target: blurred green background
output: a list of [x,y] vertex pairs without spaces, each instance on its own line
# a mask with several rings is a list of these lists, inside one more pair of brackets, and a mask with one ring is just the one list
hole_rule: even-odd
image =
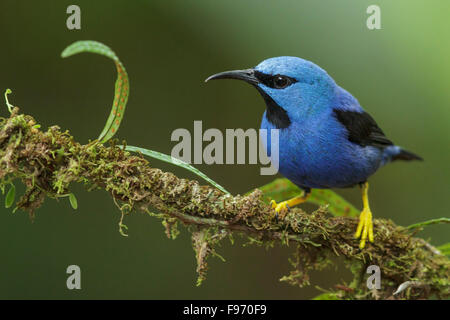
[[[33,1],[1,0],[0,5],[0,92],[11,87],[10,101],[32,116],[45,127],[56,124],[68,130],[82,143],[98,136],[110,110],[116,73],[112,61],[89,53],[62,60],[59,53],[75,40],[98,40],[113,48],[127,68],[131,84],[131,93],[125,118],[117,136],[130,144],[169,153],[174,145],[169,138],[175,128],[188,128],[192,133],[194,120],[203,120],[203,128],[258,128],[264,108],[263,101],[254,89],[243,83],[231,81],[204,83],[206,76],[225,70],[252,67],[265,58],[282,55],[298,56],[312,61],[324,68],[342,86],[355,95],[393,141],[423,156],[426,161],[422,163],[395,163],[384,168],[371,178],[371,202],[375,217],[389,218],[402,225],[449,215],[449,162],[450,78],[449,1],[376,0],[330,1],[245,0],[241,1],[174,0],[170,1]],[[292,249],[277,247],[269,251],[262,248],[234,246],[225,241],[219,251],[227,260],[210,259],[209,276],[201,287],[196,288],[195,259],[188,234],[184,231],[176,241],[168,240],[159,221],[139,213],[126,217],[130,237],[124,238],[118,232],[119,213],[106,192],[87,192],[77,184],[73,189],[79,201],[78,211],[72,210],[68,200],[48,201],[38,211],[33,224],[24,212],[10,213],[0,199],[0,246],[2,254],[0,272],[0,298],[85,298],[194,299],[198,298],[305,299],[320,293],[313,285],[327,288],[339,281],[351,279],[338,260],[338,268],[311,274],[313,286],[303,289],[292,287],[277,280],[291,269],[287,260]],[[196,166],[233,193],[241,193],[271,181],[273,177],[259,176],[259,165],[213,166]],[[82,14],[82,30],[72,32],[66,28],[66,7],[71,4],[79,4]],[[80,265],[82,272],[82,290],[67,291],[65,269],[72,264]],[[366,7],[377,3],[381,8],[382,30],[369,31],[366,26]],[[437,245],[449,241],[447,226],[430,226],[420,235]],[[358,189],[337,190],[357,206],[361,206]],[[153,165],[189,178],[194,177],[189,172],[152,160]],[[0,112],[6,117],[6,106]]]

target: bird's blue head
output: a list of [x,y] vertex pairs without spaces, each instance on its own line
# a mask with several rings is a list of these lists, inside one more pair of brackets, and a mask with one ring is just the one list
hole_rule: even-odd
[[227,71],[210,76],[206,81],[217,79],[234,79],[243,80],[253,85],[261,94],[266,102],[267,108],[266,114],[268,121],[278,128],[287,128],[292,122],[301,123],[308,120],[311,117],[316,117],[326,109],[330,107],[331,103],[335,96],[337,86],[334,81],[323,69],[311,62],[297,57],[282,56],[267,59],[263,61],[254,68],[242,70]]

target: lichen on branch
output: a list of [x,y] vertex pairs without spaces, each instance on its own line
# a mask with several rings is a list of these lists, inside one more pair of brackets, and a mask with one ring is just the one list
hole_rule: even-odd
[[[220,257],[215,249],[222,240],[237,233],[247,238],[250,244],[264,245],[269,248],[278,243],[295,247],[294,256],[291,260],[294,270],[280,280],[301,286],[309,284],[308,271],[322,269],[331,264],[333,257],[342,257],[355,277],[350,284],[338,284],[327,293],[337,299],[419,298],[444,298],[450,295],[450,260],[421,238],[414,237],[416,231],[397,226],[391,220],[375,219],[376,242],[361,250],[353,236],[357,222],[355,218],[332,216],[324,206],[309,214],[298,208],[292,209],[282,221],[275,220],[272,208],[264,202],[262,193],[259,189],[245,196],[232,196],[212,187],[200,185],[197,181],[178,178],[173,174],[150,166],[149,162],[140,155],[133,155],[112,142],[109,147],[95,141],[82,146],[66,131],[62,132],[58,126],[52,126],[46,132],[42,131],[32,116],[21,114],[16,106],[8,118],[0,118],[0,186],[2,190],[17,179],[27,187],[25,193],[16,204],[17,208],[29,212],[31,218],[47,197],[54,198],[71,195],[70,189],[71,183],[83,183],[89,190],[102,189],[108,192],[121,211],[120,230],[124,233],[123,216],[138,210],[162,219],[168,237],[175,238],[178,232],[177,225],[183,223],[192,234],[192,239],[198,265],[199,283],[205,278],[207,267],[206,259],[211,255]],[[366,268],[372,264],[381,267],[381,290],[369,290],[365,284]],[[393,295],[402,284],[402,291]],[[160,213],[152,213],[155,209]]]

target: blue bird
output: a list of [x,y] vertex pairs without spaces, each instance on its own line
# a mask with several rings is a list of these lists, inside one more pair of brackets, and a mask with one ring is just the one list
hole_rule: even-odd
[[[356,98],[342,88],[321,68],[312,62],[296,57],[283,56],[266,59],[254,68],[243,70],[227,71],[210,76],[206,81],[217,79],[236,79],[245,81],[255,87],[262,96],[266,104],[266,110],[262,116],[261,129],[279,129],[279,172],[291,181],[304,190],[303,194],[278,204],[272,200],[272,205],[277,214],[283,214],[291,207],[306,201],[312,188],[343,188],[359,185],[362,192],[363,208],[354,238],[360,239],[360,249],[364,248],[367,239],[373,243],[373,232],[372,213],[369,206],[367,179],[385,164],[395,160],[422,160],[422,158],[393,144],[385,135],[371,116],[363,110]],[[273,159],[270,148],[270,139],[265,144],[267,154]]]

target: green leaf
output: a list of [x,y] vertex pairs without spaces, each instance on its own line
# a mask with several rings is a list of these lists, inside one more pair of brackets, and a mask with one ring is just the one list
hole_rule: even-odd
[[[211,179],[203,173],[194,167],[185,162],[171,156],[159,152],[138,147],[130,146],[125,146],[125,150],[133,152],[140,152],[145,155],[177,166],[181,167],[190,171],[198,176],[202,178],[218,189],[222,191],[227,194],[231,194],[220,185]],[[121,147],[123,146],[118,146]]]
[[411,229],[413,229],[420,228],[424,226],[435,224],[448,223],[450,223],[450,218],[446,218],[445,217],[441,218],[433,219],[411,225],[406,228]]
[[442,254],[450,257],[450,243],[447,243],[438,247],[437,248]]
[[11,186],[5,198],[5,208],[10,208],[13,204],[15,199],[15,195],[16,191],[15,186],[14,184],[11,184]]
[[77,200],[74,194],[72,193],[70,193],[69,196],[69,200],[71,205],[74,210],[75,210],[79,207],[78,206]]
[[329,293],[323,293],[313,298],[312,300],[341,300],[335,295],[337,294]]
[[110,115],[103,130],[98,138],[98,140],[104,143],[113,137],[118,130],[121,122],[123,118],[129,94],[129,81],[128,76],[124,67],[116,55],[108,46],[96,41],[77,41],[66,48],[61,55],[64,58],[83,52],[89,52],[103,55],[113,60],[116,65],[118,77],[115,84],[115,90],[113,104]]
[[[329,205],[328,210],[335,216],[349,216],[353,217],[358,216],[360,212],[355,207],[340,196],[331,190],[319,189],[313,189],[310,196],[307,201],[307,202],[319,205]],[[278,178],[272,182],[259,188],[263,192],[265,200],[268,204],[272,200],[279,202],[286,200],[299,195],[303,192],[302,190],[286,178]]]

